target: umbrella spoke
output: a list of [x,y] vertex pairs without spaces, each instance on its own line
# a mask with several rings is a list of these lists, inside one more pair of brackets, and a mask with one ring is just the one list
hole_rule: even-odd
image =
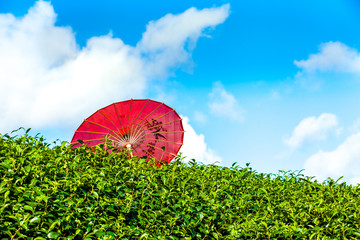
[[[183,133],[186,131],[168,131],[164,132],[158,131],[160,132],[155,132],[159,134],[163,134],[178,133]],[[154,134],[153,132],[148,132],[150,133],[145,133],[144,136]]]
[[100,109],[99,111],[106,119],[110,121],[113,126],[120,132],[120,129],[106,116]]
[[159,108],[163,105],[165,104],[163,103],[162,103],[158,106],[151,112],[138,123],[139,126],[141,122],[142,124],[142,121],[146,119],[151,115]]
[[171,155],[176,156],[174,153],[169,152],[164,149],[154,146],[156,145],[151,145],[148,143],[144,143],[144,144],[157,149],[165,152]]
[[139,140],[143,138],[144,134],[144,130],[143,132],[139,127],[134,133],[133,131],[134,135],[135,136],[131,136],[135,139],[134,142]]
[[139,154],[137,150],[136,149],[136,148],[131,148],[134,152],[135,150],[136,156],[140,157],[140,152]]
[[129,118],[131,114],[132,105],[133,99],[131,99],[130,102],[130,107],[129,111],[126,125],[126,129],[128,129]]
[[[150,100],[151,99],[147,99],[146,103],[144,105],[137,115],[133,122],[132,121],[131,127],[132,129],[132,127],[136,121],[137,119],[140,115],[144,109],[146,105],[147,105]],[[136,124],[135,126],[137,126]]]
[[79,133],[84,133],[99,134],[104,134],[105,135],[110,133],[106,132],[102,132],[88,131],[78,131],[78,130],[74,132]]
[[170,113],[175,111],[175,109],[170,109],[172,110],[168,112],[152,120],[154,121],[159,119],[169,114]]
[[179,145],[183,145],[183,143],[178,142],[180,143],[176,142],[168,141],[160,139],[146,138],[143,139],[150,140],[154,140],[160,142],[170,143]]
[[140,148],[145,152],[152,157],[156,159],[154,156],[142,147],[139,145],[138,147]]
[[99,138],[95,139],[89,139],[83,140],[81,141],[86,142],[99,141],[104,142],[104,138]]
[[135,132],[134,127],[137,131],[138,130],[135,134],[137,136],[134,138],[138,139],[140,136],[138,138],[138,136],[140,133],[145,134],[143,133],[138,129],[136,129],[136,128],[140,128],[137,123],[135,126],[134,124],[144,109],[146,105],[147,105],[150,100],[151,99],[147,99],[146,103],[144,104],[142,108],[139,112],[136,117],[131,124],[130,128],[130,132],[133,133],[134,130]]
[[[177,121],[182,121],[182,119],[179,119],[165,123],[160,124],[150,127],[144,128],[147,126],[145,125],[139,127],[144,130],[144,131],[155,128],[161,126],[162,126],[173,123]],[[171,131],[169,132],[160,132],[163,133],[183,133],[186,131]],[[152,132],[150,133],[145,133],[145,135],[153,134]],[[159,131],[158,133],[160,133]]]
[[[118,119],[120,123],[121,129],[123,129],[124,128],[122,124],[122,121],[121,120],[117,109],[115,103],[113,105],[117,114]],[[122,133],[120,134],[124,134],[126,133]]]
[[168,137],[168,133],[169,134],[179,133],[182,134],[186,131],[178,131],[162,132],[160,131],[155,133],[153,132],[148,132],[144,134],[144,138],[144,139],[148,139],[150,138],[145,138],[146,136],[151,135],[155,135],[153,134],[157,135],[155,134],[163,135],[163,137]]
[[123,136],[111,135],[114,140],[118,142],[125,142],[125,138]]
[[107,127],[97,123],[90,121],[86,119],[85,121],[84,119],[84,121],[98,126],[108,130],[112,132],[116,135],[118,135],[115,131],[109,128],[107,128]]
[[178,121],[182,121],[182,119],[177,119],[169,122],[156,125],[149,128],[148,129],[148,130],[151,129],[161,126],[167,125]]

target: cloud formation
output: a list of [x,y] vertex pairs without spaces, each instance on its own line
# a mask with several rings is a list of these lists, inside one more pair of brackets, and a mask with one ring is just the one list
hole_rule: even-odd
[[[360,54],[357,49],[352,48],[343,43],[330,41],[319,46],[319,53],[311,54],[306,60],[294,61],[294,64],[301,69],[295,76],[296,81],[306,87],[317,88],[321,86],[322,82],[326,81],[339,74],[346,74],[346,79],[353,76],[358,77],[360,73]],[[359,147],[360,141],[359,124],[357,120],[350,130],[356,133],[348,137],[345,141],[332,151],[327,151],[320,150],[311,156],[305,161],[304,166],[306,175],[315,176],[315,179],[321,181],[325,180],[329,177],[336,179],[342,176],[347,183],[354,184],[360,183],[360,152]],[[322,115],[317,118],[313,117],[305,119],[295,128],[292,136],[284,141],[288,146],[295,148],[299,147],[306,141],[322,140],[326,139],[329,133],[334,130],[338,131],[342,129],[335,129],[338,124],[336,116],[331,114]]]
[[338,146],[335,150],[327,152],[320,150],[316,153],[307,159],[304,165],[305,170],[305,174],[310,176],[314,176],[320,181],[326,180],[329,176],[330,178],[337,179],[342,176],[345,176],[346,182],[350,184],[360,184],[360,132],[359,132],[348,137],[343,143]]
[[312,89],[318,89],[322,84],[325,81],[329,78],[328,73],[335,74],[349,74],[357,77],[360,73],[360,54],[357,50],[346,45],[340,42],[331,42],[324,43],[319,46],[319,53],[309,55],[308,59],[299,61],[295,60],[294,64],[301,69],[295,76],[295,81],[300,84],[304,87]]
[[325,140],[327,137],[330,131],[334,129],[338,124],[336,115],[328,113],[324,113],[317,117],[314,116],[303,119],[295,128],[291,136],[283,141],[285,144],[292,148],[298,148],[306,142],[312,141]]
[[91,37],[83,48],[77,45],[74,33],[70,27],[55,26],[56,15],[50,2],[39,1],[22,17],[16,17],[11,14],[0,14],[0,132],[8,132],[19,126],[41,128],[64,126],[77,126],[83,118],[89,115],[99,108],[115,102],[131,98],[137,98],[146,96],[146,89],[153,78],[164,78],[177,68],[191,61],[191,53],[198,38],[203,35],[205,29],[218,25],[225,21],[229,14],[229,5],[199,10],[192,7],[183,13],[175,15],[169,14],[159,20],[150,22],[147,26],[142,38],[136,46],[127,45],[120,38],[115,38],[111,35]]
[[226,118],[228,118],[235,121],[242,121],[243,119],[244,110],[240,107],[237,101],[234,96],[230,93],[227,92],[224,87],[220,81],[216,82],[214,82],[213,85],[212,91],[209,95],[210,99],[208,105],[210,109],[211,113],[219,117]]
[[184,144],[180,150],[186,158],[185,160],[189,161],[191,159],[196,159],[197,162],[201,162],[205,164],[221,163],[222,159],[215,151],[208,147],[205,141],[205,138],[203,134],[197,134],[194,130],[189,123],[189,118],[185,117],[181,117],[183,118],[183,126],[185,131],[184,138]]
[[334,42],[330,41],[319,46],[319,53],[315,54],[311,54],[307,60],[294,61],[294,64],[298,67],[302,69],[302,71],[309,72],[307,73],[318,71],[330,71],[334,72],[353,73],[360,74],[360,53],[355,49],[351,48],[344,44],[340,42]]
[[198,37],[205,36],[203,32],[204,28],[213,28],[217,25],[225,21],[229,14],[230,4],[226,4],[222,6],[200,10],[193,7],[178,15],[168,14],[158,20],[152,21],[147,25],[146,29],[136,47],[138,51],[140,51],[146,64],[146,70],[151,75],[167,75],[170,67],[176,67],[180,64],[187,63],[191,58],[191,51],[195,48]]

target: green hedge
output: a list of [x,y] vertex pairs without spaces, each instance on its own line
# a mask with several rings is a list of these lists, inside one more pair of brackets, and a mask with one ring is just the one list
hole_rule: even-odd
[[110,154],[99,147],[90,151],[84,147],[72,149],[66,141],[53,148],[39,136],[30,136],[27,131],[23,136],[11,137],[7,134],[0,136],[0,239],[206,239],[360,239],[360,197],[359,186],[348,186],[344,183],[340,184],[330,179],[324,183],[315,182],[311,177],[305,177],[299,172],[288,172],[280,171],[278,175],[257,173],[247,164],[244,168],[235,164],[230,168],[198,163],[194,160],[185,165],[179,155],[171,164],[158,167],[141,159],[128,159],[126,154],[113,152]]

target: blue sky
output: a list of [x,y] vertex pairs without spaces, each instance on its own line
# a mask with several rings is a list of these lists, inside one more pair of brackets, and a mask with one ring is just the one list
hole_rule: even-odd
[[355,1],[263,1],[161,1],[85,1],[55,0],[50,2],[29,0],[1,0],[0,5],[0,72],[0,106],[0,132],[8,132],[21,126],[32,127],[34,132],[39,132],[50,140],[58,139],[69,141],[80,122],[101,107],[130,98],[150,98],[164,102],[175,109],[184,117],[187,130],[184,147],[185,155],[208,163],[218,160],[222,166],[231,166],[235,161],[243,167],[248,161],[257,172],[275,173],[279,170],[302,170],[320,180],[342,177],[350,184],[360,183],[360,77],[360,4]]

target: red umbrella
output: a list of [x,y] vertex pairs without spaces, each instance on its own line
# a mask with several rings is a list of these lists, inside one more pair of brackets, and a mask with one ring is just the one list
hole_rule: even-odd
[[146,100],[132,100],[114,103],[97,111],[85,120],[75,132],[71,142],[74,148],[81,145],[78,140],[82,140],[87,146],[93,146],[107,142],[120,150],[127,148],[132,148],[132,155],[140,157],[146,156],[147,158],[152,157],[159,162],[165,162],[169,163],[177,154],[183,143],[184,130],[180,116],[173,109],[162,103],[148,99]]

